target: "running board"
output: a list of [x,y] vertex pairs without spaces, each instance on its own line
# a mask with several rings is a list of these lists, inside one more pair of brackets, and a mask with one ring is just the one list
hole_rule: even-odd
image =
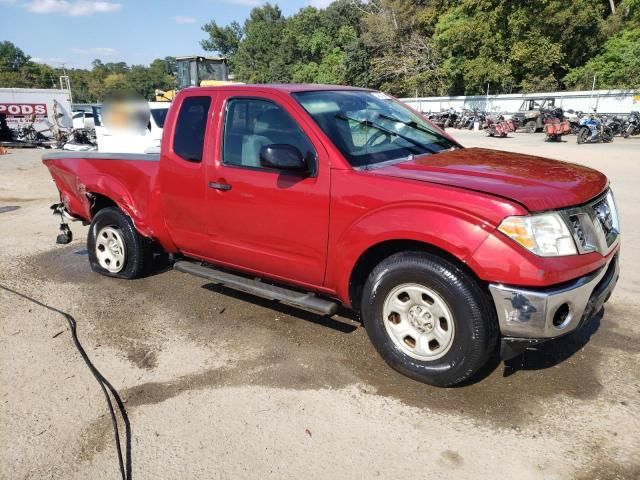
[[178,261],[172,266],[176,270],[194,275],[228,287],[271,300],[275,300],[288,305],[305,309],[324,315],[334,315],[339,307],[336,302],[320,298],[314,294],[301,292],[278,286],[272,285],[248,278],[187,261]]

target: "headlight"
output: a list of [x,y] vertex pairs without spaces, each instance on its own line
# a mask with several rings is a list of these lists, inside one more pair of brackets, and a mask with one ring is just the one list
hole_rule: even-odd
[[577,254],[576,246],[567,226],[560,216],[556,213],[546,213],[529,216],[511,216],[503,220],[498,229],[503,233],[533,253],[540,256],[560,256]]
[[618,233],[620,233],[620,224],[617,207],[613,193],[611,189],[610,189],[606,196],[608,205],[610,209],[612,225],[613,229]]

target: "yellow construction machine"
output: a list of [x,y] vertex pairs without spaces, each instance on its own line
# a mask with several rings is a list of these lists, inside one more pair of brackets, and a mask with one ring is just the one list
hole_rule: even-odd
[[229,72],[227,59],[223,57],[183,56],[175,58],[169,65],[171,73],[176,77],[177,83],[177,89],[166,91],[156,90],[156,101],[172,101],[177,92],[184,88],[195,86],[212,86],[229,84],[234,82],[229,80]]

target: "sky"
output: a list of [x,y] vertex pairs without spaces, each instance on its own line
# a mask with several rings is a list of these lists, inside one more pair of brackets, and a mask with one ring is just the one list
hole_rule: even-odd
[[[148,64],[157,57],[205,54],[198,42],[206,37],[200,27],[213,19],[220,25],[225,25],[234,20],[243,23],[252,8],[266,2],[259,0],[118,0],[110,1],[66,0],[0,0],[0,41],[10,40],[36,61],[58,67],[64,65],[70,68],[89,68],[93,59],[100,58],[104,63],[122,61],[131,64]],[[272,0],[287,16],[310,4],[320,8],[329,4],[331,0]]]

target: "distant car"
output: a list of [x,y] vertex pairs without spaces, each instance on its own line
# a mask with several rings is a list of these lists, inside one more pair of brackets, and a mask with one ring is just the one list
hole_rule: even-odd
[[95,128],[95,120],[93,112],[81,111],[74,111],[72,114],[72,125],[73,129],[91,128]]

